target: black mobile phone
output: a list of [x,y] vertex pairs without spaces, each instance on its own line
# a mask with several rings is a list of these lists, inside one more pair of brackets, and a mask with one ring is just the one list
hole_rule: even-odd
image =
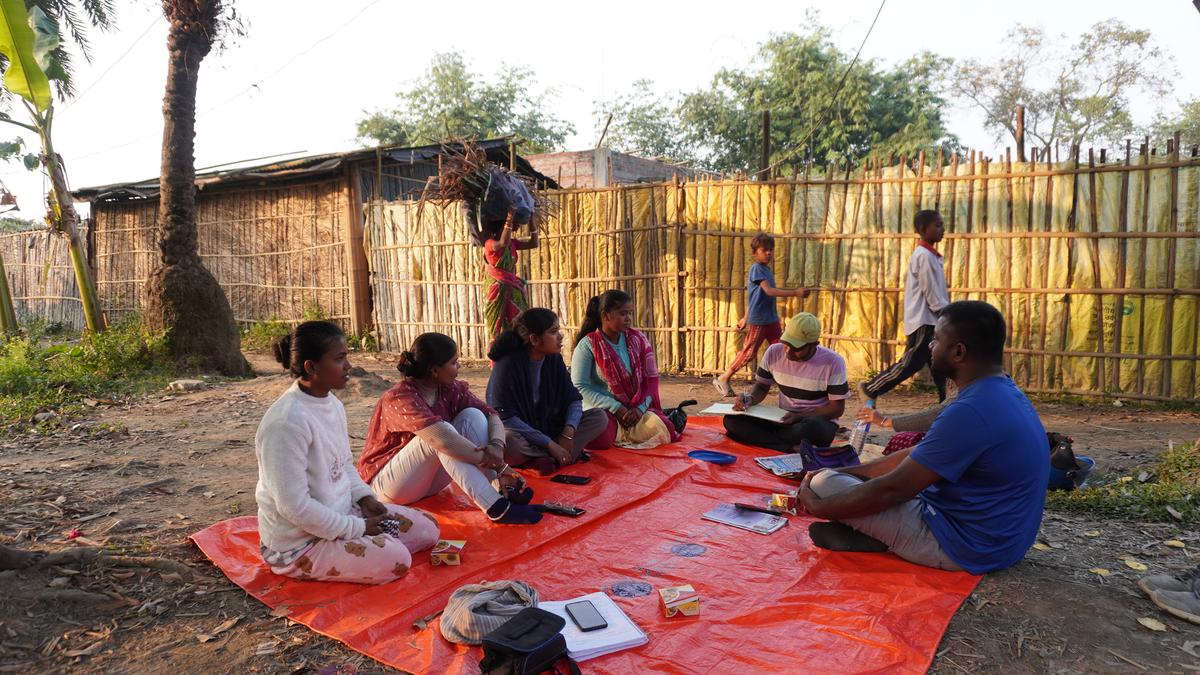
[[577,517],[586,512],[585,510],[576,506],[562,504],[548,503],[543,505],[543,510],[548,513],[562,516]]
[[551,482],[574,485],[586,485],[593,479],[589,476],[581,476],[564,474],[560,474],[550,478]]
[[594,606],[592,602],[586,600],[567,604],[565,609],[572,619],[582,632],[588,632],[605,628],[609,625],[607,623],[599,612]]

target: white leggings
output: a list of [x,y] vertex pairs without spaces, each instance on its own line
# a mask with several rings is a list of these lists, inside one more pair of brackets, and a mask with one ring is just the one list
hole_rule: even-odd
[[[485,512],[501,497],[491,483],[494,472],[482,470],[477,466],[461,461],[441,452],[424,440],[415,437],[393,456],[371,481],[371,488],[382,501],[394,504],[411,504],[441,491],[452,481]],[[452,421],[452,426],[476,447],[483,447],[488,441],[488,420],[479,409],[467,408],[459,413]]]

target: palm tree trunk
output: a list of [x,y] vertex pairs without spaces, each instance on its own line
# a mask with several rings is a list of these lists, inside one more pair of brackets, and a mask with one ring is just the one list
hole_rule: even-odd
[[240,350],[240,335],[224,291],[202,263],[198,253],[194,159],[194,136],[196,97],[199,67],[210,48],[220,4],[218,0],[163,0],[163,11],[170,25],[168,39],[168,69],[163,109],[164,122],[160,188],[159,238],[160,264],[151,273],[144,290],[143,319],[150,329],[166,329],[168,353],[179,362],[188,366],[233,375],[247,374],[249,367]]

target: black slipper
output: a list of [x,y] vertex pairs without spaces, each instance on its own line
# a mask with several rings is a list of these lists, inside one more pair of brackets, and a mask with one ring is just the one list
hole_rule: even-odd
[[809,525],[809,534],[811,539],[816,546],[829,550],[845,552],[885,552],[889,549],[886,544],[868,535],[862,533],[843,523],[834,522],[815,522]]

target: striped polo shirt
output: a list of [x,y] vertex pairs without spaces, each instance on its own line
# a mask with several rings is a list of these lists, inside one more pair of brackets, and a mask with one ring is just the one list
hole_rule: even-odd
[[777,385],[779,392],[779,407],[788,411],[802,411],[820,407],[832,400],[849,399],[849,389],[844,358],[835,352],[819,345],[812,359],[805,361],[793,361],[787,358],[787,344],[777,343],[766,349],[756,373],[757,382],[767,386]]

